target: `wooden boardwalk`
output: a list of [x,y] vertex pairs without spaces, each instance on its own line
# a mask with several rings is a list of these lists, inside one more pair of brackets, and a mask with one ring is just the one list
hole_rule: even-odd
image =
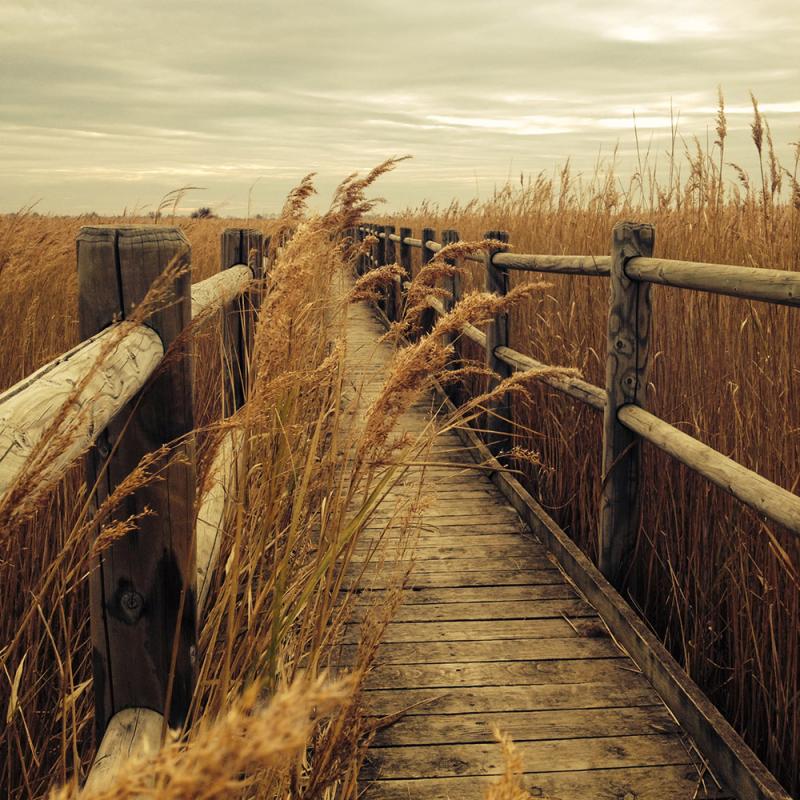
[[[366,692],[369,712],[379,717],[410,709],[400,720],[379,732],[361,774],[367,798],[478,798],[504,770],[503,756],[491,729],[495,725],[512,736],[522,760],[525,786],[534,797],[633,800],[698,797],[699,776],[687,741],[663,703],[631,659],[617,647],[597,613],[579,594],[486,476],[458,465],[471,461],[456,434],[440,435],[434,446],[436,460],[453,466],[425,469],[424,485],[431,502],[425,508],[413,552],[414,565],[405,599],[387,630]],[[361,391],[366,404],[377,395],[392,346],[377,342],[384,329],[365,305],[352,306],[348,318],[347,383]],[[385,510],[366,533],[357,560],[382,536],[385,562],[370,563],[364,584],[377,592],[391,587],[395,575],[392,528],[382,533],[395,500],[402,500],[420,478],[417,473],[395,489]],[[428,420],[432,401],[422,401],[401,419],[402,429],[418,434]],[[344,647],[351,647],[358,639],[359,606]]]

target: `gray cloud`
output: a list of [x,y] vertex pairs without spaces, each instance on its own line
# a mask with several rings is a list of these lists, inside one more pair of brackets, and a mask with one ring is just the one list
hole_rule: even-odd
[[12,210],[41,197],[41,209],[62,212],[153,206],[164,192],[188,182],[208,188],[187,198],[187,205],[212,205],[232,214],[245,210],[248,187],[259,177],[254,196],[258,211],[277,211],[285,192],[304,172],[316,170],[325,193],[345,174],[397,153],[416,156],[384,181],[381,191],[393,205],[487,194],[509,175],[552,169],[569,157],[576,169],[591,171],[600,152],[610,154],[618,142],[620,171],[633,166],[635,111],[640,143],[662,157],[670,138],[670,105],[679,117],[679,131],[687,139],[712,133],[717,84],[725,88],[731,134],[727,156],[753,170],[748,90],[753,89],[770,121],[780,156],[791,161],[789,142],[800,139],[799,75],[800,19],[794,0],[709,0],[701,7],[693,0],[611,0],[601,6],[591,0],[492,0],[440,0],[304,2],[189,0],[118,2],[5,0],[0,13],[0,209]]

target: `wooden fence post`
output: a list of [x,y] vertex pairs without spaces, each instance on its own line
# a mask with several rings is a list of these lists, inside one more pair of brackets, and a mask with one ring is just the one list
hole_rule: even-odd
[[[385,235],[383,254],[383,265],[389,265],[394,264],[396,259],[395,250],[395,242],[388,237],[395,234],[395,226],[387,225],[382,227]],[[395,321],[397,317],[396,292],[395,289],[396,285],[394,281],[385,289],[385,309],[387,316],[390,321]]]
[[[426,241],[435,241],[436,237],[436,230],[424,227],[421,234],[422,247],[421,248],[421,269],[430,262],[434,256],[434,252],[427,247]],[[422,314],[420,323],[422,335],[428,334],[432,329],[436,321],[436,313],[432,308],[427,308]]]
[[401,320],[405,313],[405,298],[406,290],[403,282],[412,281],[412,271],[413,273],[411,246],[405,243],[406,238],[411,238],[412,233],[412,229],[407,227],[401,227],[399,230],[400,243],[399,244],[399,264],[403,271],[401,278],[399,289],[399,294],[397,306],[397,318]]
[[[376,253],[376,261],[374,268],[379,268],[385,265],[386,244],[386,240],[379,237],[384,230],[383,226],[379,225],[374,225],[374,234],[377,238],[377,242],[375,247]],[[384,293],[380,293],[378,300],[378,307],[388,318],[388,296]]]
[[[445,300],[444,304],[447,311],[451,311],[460,300],[462,292],[461,274],[455,273],[450,280],[450,287],[451,297]],[[458,333],[452,333],[449,338],[449,343],[454,347],[454,356],[449,366],[453,369],[458,368],[460,361],[460,355],[458,341],[459,337]],[[443,247],[459,241],[459,233],[452,229],[445,229],[441,234]],[[458,404],[459,400],[459,391],[457,385],[449,384],[446,388],[446,392],[452,401]],[[456,266],[456,260],[448,257],[445,261],[450,265]]]
[[[488,410],[486,417],[487,445],[495,456],[499,456],[502,452],[510,449],[512,429],[510,398],[507,393],[496,399]],[[508,365],[496,357],[495,348],[509,345],[509,318],[507,312],[499,315],[487,326],[486,355],[486,366],[502,380],[510,376],[512,371]],[[509,286],[508,269],[493,264],[493,257],[498,252],[502,252],[501,248],[489,248],[486,253],[486,292],[506,296]],[[495,230],[484,233],[484,238],[508,243],[509,235],[506,231]],[[489,381],[491,386],[495,381]]]
[[357,225],[355,229],[354,243],[357,249],[358,254],[356,264],[356,272],[359,277],[364,274],[364,256],[361,250],[363,245],[364,235],[363,229],[361,225]]
[[190,705],[196,670],[196,629],[194,525],[195,471],[191,339],[181,335],[191,320],[190,246],[180,229],[157,226],[84,227],[77,238],[80,338],[88,338],[118,319],[126,319],[145,296],[151,285],[172,263],[182,269],[168,285],[174,295],[145,321],[160,335],[165,348],[175,345],[151,381],[110,423],[86,458],[87,485],[96,487],[96,502],[100,504],[145,456],[172,442],[170,452],[150,468],[160,476],[125,497],[112,515],[118,520],[150,511],[138,520],[135,529],[112,543],[101,553],[90,580],[90,608],[97,732],[101,736],[110,717],[126,707],[150,708],[166,714],[170,726],[181,726]]
[[[223,324],[223,417],[227,417],[241,407],[246,400],[248,377],[248,364],[252,349],[257,310],[260,304],[260,285],[256,284],[253,289],[230,303],[222,310]],[[249,265],[255,281],[263,280],[263,253],[264,245],[262,232],[254,229],[238,228],[226,228],[221,235],[221,256],[220,269],[224,270],[237,265]]]
[[630,280],[625,273],[625,263],[629,258],[653,255],[654,231],[652,225],[621,222],[614,227],[612,241],[606,375],[607,402],[604,414],[603,453],[602,463],[603,487],[601,502],[599,550],[599,566],[604,575],[619,588],[627,574],[636,540],[640,518],[640,438],[617,420],[618,409],[625,404],[644,405],[650,338],[650,284]]

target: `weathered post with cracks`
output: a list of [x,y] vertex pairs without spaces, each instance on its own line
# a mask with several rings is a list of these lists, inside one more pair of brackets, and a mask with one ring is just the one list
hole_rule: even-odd
[[[424,227],[421,234],[421,269],[433,259],[434,253],[427,245],[427,241],[436,241],[436,230]],[[432,329],[436,321],[436,313],[432,308],[428,308],[422,313],[420,322],[421,332],[424,335],[428,334]]]
[[[510,398],[507,393],[497,398],[487,410],[486,421],[487,445],[496,457],[511,448],[511,439],[512,431]],[[511,376],[512,369],[495,355],[496,347],[509,347],[509,317],[506,312],[498,315],[487,327],[486,352],[486,366],[501,380]],[[486,252],[486,292],[504,296],[508,293],[509,283],[508,269],[493,263],[494,255],[503,250],[499,248],[489,248]],[[483,238],[508,243],[509,235],[505,231],[493,230],[485,233]]]
[[254,331],[260,299],[261,283],[263,279],[264,239],[262,232],[254,229],[238,228],[228,228],[223,231],[221,238],[221,271],[239,265],[249,266],[255,282],[253,288],[228,304],[222,310],[223,327],[222,350],[223,409],[222,416],[227,417],[243,405],[246,399],[248,379],[248,365],[252,352]]
[[112,716],[127,707],[147,708],[164,713],[170,726],[181,726],[190,705],[196,670],[196,629],[194,525],[195,473],[193,401],[192,396],[193,367],[191,339],[182,334],[191,320],[190,246],[180,229],[157,226],[84,227],[77,238],[80,338],[88,338],[117,320],[129,318],[153,284],[167,269],[179,268],[165,285],[169,295],[144,322],[157,332],[169,354],[152,379],[109,424],[86,459],[86,478],[99,506],[146,456],[168,444],[168,454],[159,456],[149,471],[159,475],[125,496],[111,515],[113,520],[135,519],[135,527],[106,547],[99,556],[90,580],[91,623],[97,732],[100,737]]
[[604,575],[617,586],[621,586],[627,574],[636,540],[640,518],[640,438],[618,421],[618,410],[626,404],[644,405],[651,323],[649,284],[628,279],[625,270],[626,262],[633,257],[653,255],[654,229],[651,225],[624,222],[616,225],[612,235],[612,256],[608,326],[606,377],[607,402],[604,414],[603,454],[602,463],[603,486],[600,517],[599,566]]
[[[445,309],[450,312],[460,300],[462,293],[462,285],[460,273],[455,272],[450,280],[450,289],[451,297],[445,300]],[[458,341],[459,333],[454,333],[449,336],[449,342],[454,348],[454,355],[449,364],[451,369],[456,369],[460,364],[460,357]],[[442,230],[442,247],[459,241],[458,231],[451,229]],[[446,392],[453,402],[459,403],[459,393],[458,386],[450,383],[446,388]],[[455,258],[446,258],[446,263],[451,266],[457,266]]]
[[[395,234],[395,227],[390,225],[385,225],[382,230],[385,235],[383,242],[383,265],[389,265],[394,264],[396,259],[395,250],[395,242],[389,238]],[[396,286],[396,282],[392,280],[392,284],[386,287],[383,294],[385,299],[384,308],[387,318],[391,321],[395,321],[397,317]]]
[[398,249],[399,255],[398,262],[403,271],[400,281],[399,290],[399,299],[397,307],[397,311],[398,319],[402,319],[405,312],[405,298],[406,290],[404,283],[412,280],[412,260],[411,247],[406,243],[406,239],[411,238],[412,233],[412,229],[407,227],[401,227],[399,231],[400,240]]

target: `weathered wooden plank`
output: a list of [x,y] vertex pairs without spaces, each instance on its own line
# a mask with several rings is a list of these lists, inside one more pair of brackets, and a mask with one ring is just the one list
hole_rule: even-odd
[[650,302],[648,285],[629,280],[625,272],[625,263],[633,257],[651,255],[654,244],[653,226],[622,222],[614,227],[612,242],[611,293],[607,335],[606,383],[607,402],[604,413],[602,484],[598,557],[600,569],[612,584],[622,585],[629,567],[638,529],[640,506],[640,439],[618,421],[618,410],[626,404],[644,404],[650,337]]
[[675,734],[681,731],[664,706],[660,704],[649,706],[563,710],[499,712],[484,712],[460,715],[419,715],[403,718],[378,733],[373,746],[410,746],[474,743],[497,743],[491,728],[496,727],[513,738],[514,742],[577,739],[585,737],[611,737],[623,735]]
[[[691,764],[691,759],[678,736],[665,734],[570,739],[539,742],[517,742],[516,747],[527,771],[569,771],[631,767]],[[498,775],[503,773],[505,766],[500,748],[495,744],[475,744],[441,745],[434,747],[415,746],[371,749],[361,773],[362,780],[379,777],[386,778],[435,778],[474,775]]]
[[632,707],[660,703],[658,696],[641,673],[629,671],[615,673],[612,680],[586,681],[570,683],[547,683],[505,686],[471,686],[436,689],[415,687],[404,689],[376,689],[365,692],[364,697],[368,714],[375,716],[390,716],[404,711],[404,716],[435,714],[468,715],[479,712],[525,711],[612,707]]
[[175,342],[167,366],[156,374],[144,393],[135,398],[105,429],[87,459],[87,483],[97,487],[97,503],[113,490],[145,456],[172,442],[170,452],[153,465],[161,480],[144,485],[121,502],[114,516],[123,519],[150,511],[138,520],[137,529],[114,542],[102,554],[90,582],[96,724],[101,735],[110,717],[126,707],[145,707],[164,711],[172,728],[181,725],[190,702],[194,684],[196,633],[194,519],[195,472],[194,461],[191,340],[180,335],[190,321],[190,247],[180,230],[158,226],[83,228],[77,239],[80,333],[84,339],[117,320],[127,318],[142,301],[153,283],[171,263],[179,268],[171,284],[172,300],[149,316],[148,323],[167,346]]
[[[554,638],[577,636],[581,628],[579,619],[573,619],[569,622],[557,612],[552,617],[521,621],[515,620],[481,621],[460,621],[429,623],[388,623],[382,642],[473,641],[503,639]],[[360,641],[360,628],[357,623],[348,626],[343,638],[343,643],[352,644]]]
[[[442,557],[425,558],[424,554],[413,561],[413,570],[415,574],[426,572],[439,572],[445,570],[460,572],[515,569],[520,570],[535,570],[546,569],[554,565],[545,555],[534,554],[530,555],[502,558],[482,557],[479,563],[472,556],[448,558]],[[407,559],[399,561],[395,560],[371,559],[372,564],[379,564],[382,572],[405,571],[411,564]],[[354,557],[351,561],[349,573],[359,570],[363,565],[365,559],[358,560]]]
[[462,686],[492,686],[529,685],[539,683],[582,683],[613,679],[618,672],[632,669],[628,658],[620,657],[610,658],[516,662],[479,662],[401,665],[377,665],[369,675],[365,685],[370,689],[443,688]]
[[[447,621],[524,620],[548,618],[564,614],[571,618],[577,616],[591,616],[596,613],[593,608],[584,601],[576,598],[560,598],[555,599],[484,602],[450,602],[437,604],[401,605],[393,615],[393,623],[421,623]],[[352,621],[362,621],[367,611],[364,606],[356,606],[353,610]]]
[[[460,538],[452,528],[430,531],[423,528],[413,530],[410,537],[416,552],[423,553],[431,548],[463,546],[469,548],[476,547],[480,548],[485,546],[490,548],[531,543],[537,545],[538,543],[530,537],[517,533],[497,534],[490,531],[483,533],[472,533]],[[409,538],[401,529],[391,529],[386,531],[368,531],[360,536],[355,546],[356,552],[379,546],[387,553]]]
[[[789,796],[716,708],[666,650],[663,645],[578,547],[513,476],[498,470],[491,478],[535,533],[553,553],[564,570],[582,593],[599,611],[613,634],[647,676],[684,729],[691,735],[717,775],[738,795],[766,800],[790,800]],[[491,455],[472,430],[460,429],[466,444],[475,449],[476,457],[484,460]],[[443,395],[436,393],[445,402]]]
[[[506,564],[515,559],[529,559],[532,549],[536,552],[537,545],[522,542],[517,545],[489,546],[484,547],[476,546],[458,546],[431,548],[418,548],[414,553],[415,563],[464,559],[477,559],[491,556],[497,559],[506,559]],[[362,550],[355,550],[351,558],[352,563],[358,563],[367,559],[371,559],[368,553]],[[390,545],[386,550],[386,555],[391,555],[392,549]]]
[[[621,653],[609,638],[593,638],[571,637],[562,639],[551,638],[451,642],[401,643],[387,643],[379,646],[375,663],[390,665],[516,661],[568,660],[618,657]],[[352,663],[357,654],[357,645],[343,645],[337,653],[337,663],[345,665]]]
[[[538,553],[541,546],[535,539],[529,535],[525,538],[525,532],[521,525],[516,521],[511,520],[506,522],[474,521],[472,517],[468,518],[455,518],[442,517],[434,519],[421,521],[414,524],[422,530],[433,532],[437,531],[446,532],[453,529],[463,531],[465,535],[496,534],[514,534],[531,546],[529,552]],[[371,521],[364,527],[364,531],[377,532],[398,527],[394,520]]]
[[[529,569],[524,570],[508,569],[465,571],[439,571],[421,572],[415,569],[408,578],[407,585],[408,589],[431,587],[494,587],[547,584],[562,584],[564,579],[562,574],[549,563],[549,568]],[[383,567],[379,575],[371,574],[365,588],[379,590],[382,584],[384,588],[391,583],[392,578],[404,573],[404,570],[385,571]]]
[[[531,797],[549,800],[667,800],[701,800],[710,796],[698,790],[699,779],[697,771],[692,765],[676,765],[551,772],[528,772],[524,764],[525,773],[522,782]],[[379,780],[363,784],[363,800],[408,800],[413,797],[428,800],[484,800],[490,785],[498,780],[496,776],[474,776],[465,777],[393,780]],[[729,797],[714,793],[713,797]]]

